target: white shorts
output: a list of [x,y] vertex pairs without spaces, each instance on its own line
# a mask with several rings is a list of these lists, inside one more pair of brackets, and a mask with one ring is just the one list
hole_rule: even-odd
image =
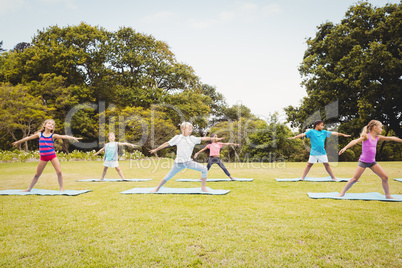
[[308,162],[313,164],[318,162],[319,163],[328,163],[328,159],[327,155],[314,155],[316,156],[310,155]]
[[114,168],[119,166],[119,165],[118,161],[104,161],[103,165],[106,167],[110,168]]

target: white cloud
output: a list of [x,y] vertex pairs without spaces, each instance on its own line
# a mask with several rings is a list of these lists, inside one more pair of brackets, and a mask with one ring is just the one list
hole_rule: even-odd
[[236,17],[236,13],[232,11],[224,11],[219,14],[219,19],[223,21],[228,21],[234,19]]
[[209,28],[215,25],[218,21],[214,19],[208,19],[202,20],[190,19],[190,21],[189,21],[191,26],[196,29],[204,29]]
[[25,0],[0,0],[0,13],[4,13],[8,12],[15,11],[25,6]]
[[164,23],[172,21],[176,16],[175,17],[175,13],[167,11],[161,11],[145,17],[143,18],[142,19],[143,22],[150,24]]
[[263,15],[268,16],[272,14],[275,14],[282,13],[283,10],[282,9],[279,5],[275,4],[271,4],[271,5],[264,6],[261,10]]

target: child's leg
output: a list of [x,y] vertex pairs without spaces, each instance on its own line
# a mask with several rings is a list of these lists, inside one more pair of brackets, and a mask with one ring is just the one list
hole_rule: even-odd
[[104,171],[103,169],[102,175],[100,180],[104,180],[104,178],[107,172],[108,168],[109,167],[104,166]]
[[387,199],[393,199],[393,198],[390,194],[389,186],[388,181],[388,177],[384,170],[383,169],[379,164],[376,164],[371,167],[370,167],[373,172],[380,177],[382,181],[382,185]]
[[157,187],[153,190],[150,192],[153,193],[159,191],[160,188],[169,180],[176,174],[181,170],[185,168],[183,164],[180,164],[174,163],[173,167],[171,169],[167,175],[163,178]]
[[304,180],[310,170],[313,165],[313,163],[307,163],[307,165],[302,175],[301,181],[302,180]]
[[44,161],[40,160],[35,174],[31,183],[27,189],[22,192],[27,192],[31,191],[31,190],[37,182],[42,173],[44,169],[47,164],[47,161]]
[[61,168],[59,161],[57,157],[56,157],[52,159],[51,162],[56,172],[58,178],[58,182],[60,187],[60,191],[64,191],[63,184],[63,179],[62,175]]
[[215,158],[209,157],[208,160],[207,166],[207,170],[209,170],[212,165],[214,164],[213,159]]
[[206,185],[207,173],[208,171],[206,167],[199,163],[192,161],[187,163],[186,164],[185,168],[191,168],[189,169],[196,170],[202,172],[201,177],[202,184],[201,189],[204,192],[208,192],[207,188],[206,190]]
[[323,163],[326,170],[330,176],[331,176],[332,180],[336,180],[336,179],[328,162],[327,163]]
[[230,173],[226,168],[221,160],[219,159],[218,163],[217,163],[218,165],[224,172],[229,178],[233,180],[233,179]]
[[336,196],[340,197],[344,196],[347,191],[352,187],[354,183],[356,183],[361,176],[365,170],[365,168],[358,166],[356,170],[354,175],[353,176],[347,183],[341,193],[338,195]]
[[120,168],[118,167],[115,168],[120,177],[124,180],[125,180],[124,176]]

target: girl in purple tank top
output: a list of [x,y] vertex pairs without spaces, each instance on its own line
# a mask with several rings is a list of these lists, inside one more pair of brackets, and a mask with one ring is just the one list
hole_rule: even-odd
[[377,141],[389,141],[402,142],[402,139],[395,137],[388,137],[379,135],[382,131],[382,123],[376,120],[371,120],[368,125],[364,127],[362,132],[361,137],[352,141],[346,146],[339,151],[339,156],[349,148],[362,141],[362,153],[359,160],[358,166],[352,178],[347,183],[342,191],[338,196],[341,197],[345,195],[346,191],[350,189],[358,180],[364,172],[366,168],[369,168],[376,174],[380,177],[382,181],[382,185],[387,199],[394,199],[390,194],[388,182],[388,177],[383,169],[375,160]]
[[38,138],[39,140],[39,144],[40,160],[38,165],[37,170],[31,183],[28,188],[23,192],[29,192],[34,186],[37,182],[43,171],[48,162],[51,162],[57,174],[58,178],[58,182],[60,187],[60,191],[64,191],[63,184],[63,179],[62,175],[59,161],[57,157],[53,146],[54,142],[54,139],[72,139],[76,141],[82,138],[76,138],[71,136],[54,134],[55,125],[55,121],[51,119],[47,119],[43,124],[41,130],[30,136],[24,138],[13,143],[14,146],[26,141],[31,140]]

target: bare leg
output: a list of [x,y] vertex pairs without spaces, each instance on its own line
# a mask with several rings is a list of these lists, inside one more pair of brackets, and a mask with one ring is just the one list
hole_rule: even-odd
[[344,196],[347,191],[352,187],[354,183],[356,183],[361,176],[365,170],[365,168],[358,166],[356,170],[354,175],[353,176],[347,183],[341,193],[338,195],[336,196],[340,197]]
[[209,192],[206,188],[206,182],[207,178],[205,177],[206,178],[201,178],[202,184],[201,190],[204,192]]
[[102,174],[101,179],[99,180],[104,180],[104,178],[107,172],[108,168],[108,167],[105,166],[103,171]]
[[313,165],[312,163],[308,163],[302,175],[301,181],[302,180],[304,180],[310,170]]
[[166,179],[162,179],[158,186],[154,189],[149,192],[154,193],[159,191],[159,190],[167,181],[164,180]]
[[323,163],[326,170],[331,177],[332,180],[336,180],[336,179],[329,164],[330,163]]
[[30,192],[34,186],[37,182],[43,171],[47,164],[47,161],[44,161],[40,160],[35,174],[31,183],[27,189],[22,191],[23,192]]
[[55,170],[58,177],[58,181],[60,189],[60,191],[64,191],[63,184],[63,178],[61,170],[61,167],[58,158],[56,157],[51,160],[51,162]]
[[124,180],[125,180],[125,178],[120,168],[118,167],[115,168],[120,177]]
[[369,168],[374,172],[374,173],[380,177],[382,181],[382,185],[387,199],[394,199],[390,194],[389,186],[388,181],[388,177],[384,170],[383,169],[379,164],[377,164]]

